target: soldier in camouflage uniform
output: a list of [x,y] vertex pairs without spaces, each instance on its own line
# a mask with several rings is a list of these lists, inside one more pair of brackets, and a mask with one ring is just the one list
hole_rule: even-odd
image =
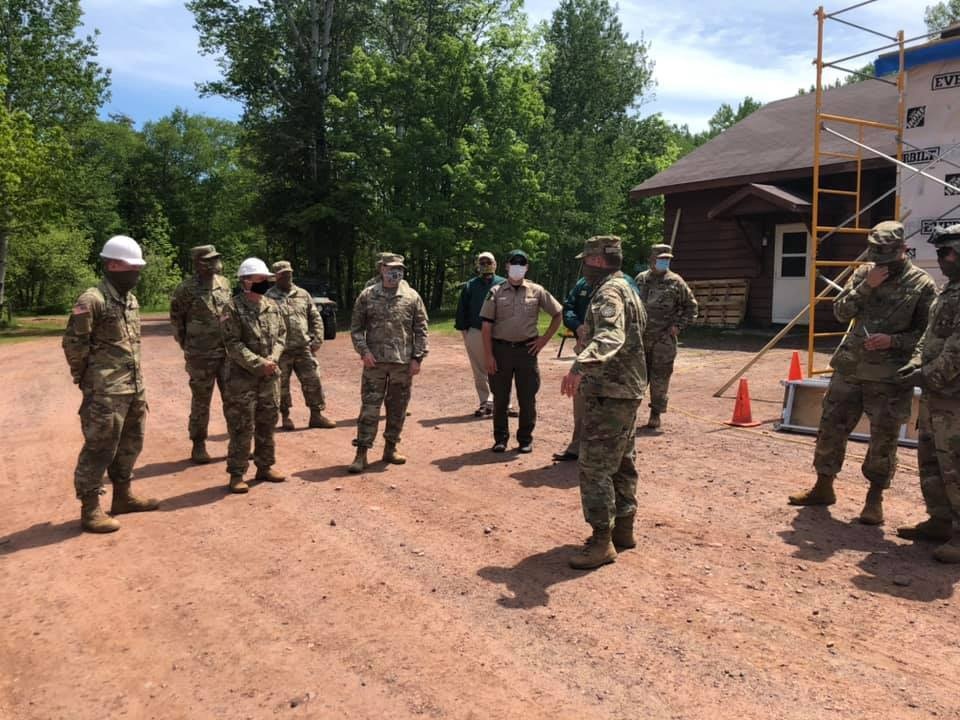
[[855,323],[829,362],[834,371],[825,395],[814,457],[817,479],[813,489],[790,497],[789,502],[795,505],[830,505],[835,502],[834,479],[842,467],[848,437],[865,411],[871,426],[868,452],[861,469],[870,485],[859,519],[863,524],[876,525],[883,523],[882,495],[894,476],[899,432],[911,411],[913,388],[898,382],[897,370],[909,361],[926,326],[929,310],[936,292],[935,282],[925,271],[913,265],[907,258],[902,224],[888,220],[875,226],[869,235],[868,262],[857,268],[833,303],[834,314],[841,323]]
[[192,445],[191,460],[197,463],[209,463],[210,459],[205,443],[208,433],[210,406],[215,385],[219,388],[222,402],[224,389],[225,352],[221,335],[219,319],[231,295],[230,283],[217,271],[220,266],[220,255],[212,244],[191,248],[191,253],[195,274],[180,284],[171,297],[170,317],[175,339],[183,351],[192,397],[188,430]]
[[919,422],[918,458],[921,488],[929,518],[915,525],[898,528],[899,537],[945,543],[934,550],[934,557],[944,563],[960,563],[960,223],[941,230],[935,230],[929,242],[936,244],[939,267],[948,280],[931,307],[928,324],[910,363],[898,372],[907,386],[917,384],[922,387]]
[[643,340],[650,391],[650,415],[646,427],[653,429],[659,428],[661,423],[660,415],[667,410],[669,385],[677,352],[678,336],[682,330],[697,318],[698,306],[692,292],[681,276],[669,270],[670,261],[673,257],[671,245],[659,244],[652,247],[650,258],[650,268],[636,276],[636,283],[647,314],[648,322]]
[[280,407],[282,427],[287,431],[295,428],[289,414],[292,403],[290,388],[291,373],[296,372],[306,404],[310,411],[309,428],[334,428],[337,424],[324,415],[325,401],[316,354],[323,342],[324,322],[309,292],[292,283],[293,268],[288,261],[278,261],[271,266],[276,278],[276,284],[267,292],[267,297],[277,302],[286,320],[287,334],[285,349],[280,359],[281,381],[281,396]]
[[583,549],[569,559],[572,568],[589,569],[614,561],[618,551],[635,547],[633,525],[635,516],[637,479],[635,442],[636,416],[647,380],[643,342],[646,314],[636,292],[620,269],[622,262],[621,239],[615,236],[597,236],[586,241],[583,252],[584,276],[594,290],[585,320],[584,348],[563,380],[561,390],[566,395],[582,394],[584,402],[583,434],[578,462],[581,500],[585,519],[594,530]]
[[104,263],[104,278],[96,288],[88,288],[78,299],[69,318],[62,345],[73,379],[83,393],[80,415],[84,441],[74,474],[75,491],[81,502],[81,527],[88,532],[105,533],[119,530],[119,522],[103,513],[99,501],[105,471],[113,485],[111,514],[156,510],[157,500],[136,497],[130,489],[134,466],[143,446],[147,405],[140,363],[141,342],[139,305],[131,290],[136,284],[143,265],[142,252],[135,241],[125,236],[117,236],[107,241],[100,255]]
[[275,456],[274,431],[279,413],[280,391],[279,361],[285,347],[286,323],[276,302],[265,296],[273,278],[263,260],[250,258],[241,263],[238,273],[241,291],[228,302],[221,318],[221,329],[227,356],[225,410],[229,435],[227,470],[230,476],[229,489],[235,493],[247,493],[249,488],[243,477],[249,465],[251,439],[257,481],[282,482],[286,477],[274,470]]
[[372,446],[378,429],[380,409],[385,402],[387,415],[384,435],[385,445],[383,460],[388,463],[403,464],[407,459],[397,451],[410,397],[412,378],[420,372],[421,363],[428,351],[427,314],[422,298],[402,279],[405,269],[403,256],[386,253],[381,261],[381,281],[363,290],[356,300],[351,321],[351,335],[354,347],[363,362],[361,386],[361,409],[358,421],[355,458],[348,470],[352,473],[360,473],[368,466],[367,453]]

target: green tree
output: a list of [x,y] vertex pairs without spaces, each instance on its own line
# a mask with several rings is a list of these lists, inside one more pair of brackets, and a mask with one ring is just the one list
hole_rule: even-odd
[[960,0],[947,0],[925,7],[924,18],[928,31],[932,33],[942,30],[955,23],[960,22]]
[[176,266],[176,251],[170,239],[171,233],[171,226],[158,203],[152,210],[146,219],[140,240],[146,262],[140,277],[136,292],[139,301],[143,307],[166,306],[173,291],[181,279],[181,274]]
[[92,250],[90,240],[79,230],[54,229],[41,231],[30,236],[28,242],[18,242],[12,246],[10,254],[10,285],[15,304],[20,308],[41,312],[62,312],[68,309],[82,290],[96,284],[96,276],[86,261]]

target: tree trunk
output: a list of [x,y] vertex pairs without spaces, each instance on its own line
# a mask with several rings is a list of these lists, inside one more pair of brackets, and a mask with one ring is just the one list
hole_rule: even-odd
[[9,246],[9,235],[6,229],[0,227],[0,319],[2,319],[5,309],[8,318],[10,317],[10,313],[7,307],[6,288],[6,281],[7,261]]

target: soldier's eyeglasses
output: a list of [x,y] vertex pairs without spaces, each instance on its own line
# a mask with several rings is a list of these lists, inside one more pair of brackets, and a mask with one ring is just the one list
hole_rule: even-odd
[[527,265],[527,259],[520,257],[515,257],[509,261],[509,264],[514,265],[519,265],[523,266]]

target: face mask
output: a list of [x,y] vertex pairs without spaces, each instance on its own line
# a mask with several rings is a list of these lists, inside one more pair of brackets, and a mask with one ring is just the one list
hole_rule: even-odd
[[403,279],[404,275],[404,271],[401,269],[397,269],[393,270],[387,270],[385,273],[385,280],[392,285],[397,285]]
[[510,264],[508,270],[508,275],[511,280],[523,280],[527,273],[527,265],[518,265]]
[[222,274],[223,270],[223,264],[221,259],[217,258],[214,262],[213,269],[214,274]]
[[249,292],[254,293],[260,295],[264,295],[269,290],[271,286],[271,282],[267,280],[265,280],[250,284]]
[[656,259],[655,263],[655,267],[657,271],[664,273],[669,270],[670,264],[670,260],[666,258],[662,258],[660,259]]
[[284,291],[289,291],[292,286],[292,276],[283,276],[278,278],[275,284],[280,289]]
[[140,270],[116,271],[105,270],[104,273],[111,284],[119,293],[124,294],[131,290],[137,285],[140,274]]
[[478,266],[480,274],[484,276],[492,276],[495,272],[495,267],[491,264],[484,264]]
[[598,287],[607,276],[613,272],[612,268],[600,267],[596,267],[588,265],[583,265],[583,276],[587,283],[589,285],[594,288]]
[[943,274],[952,281],[960,278],[960,260],[949,261],[938,256],[938,264]]

